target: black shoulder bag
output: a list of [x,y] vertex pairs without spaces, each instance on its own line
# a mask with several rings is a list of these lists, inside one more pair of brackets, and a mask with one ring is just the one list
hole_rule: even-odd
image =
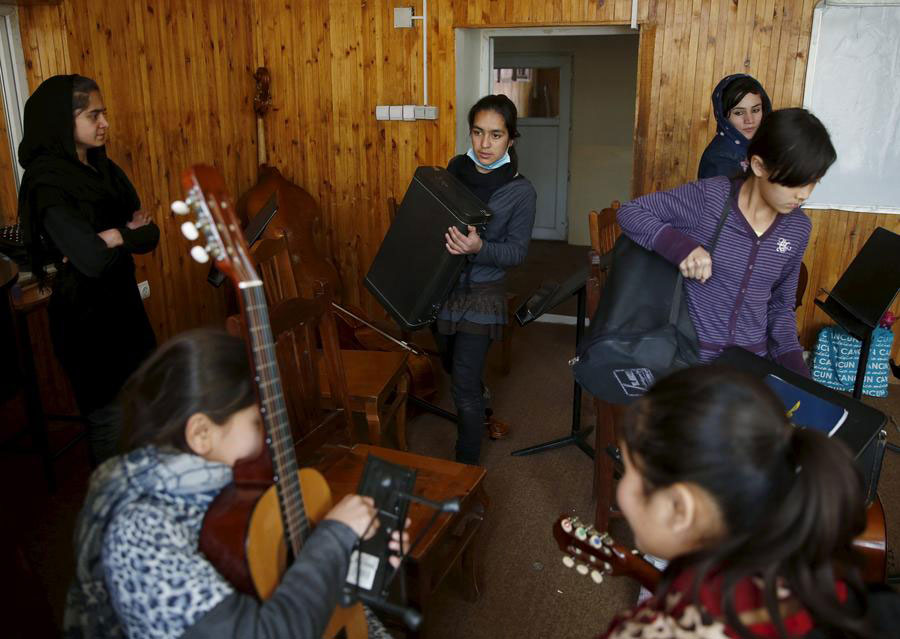
[[[698,363],[698,342],[683,291],[683,277],[678,268],[659,254],[645,249],[622,234],[617,240],[612,251],[611,271],[601,294],[588,338],[579,345],[577,355],[571,362],[576,380],[586,390],[597,398],[619,404],[627,404],[643,394],[657,380],[674,371]],[[712,256],[730,206],[733,190],[726,198],[709,251]]]

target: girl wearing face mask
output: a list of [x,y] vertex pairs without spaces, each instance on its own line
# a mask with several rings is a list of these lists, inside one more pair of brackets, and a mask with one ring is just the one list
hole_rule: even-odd
[[470,225],[467,235],[450,226],[445,236],[447,251],[454,255],[467,255],[468,264],[438,315],[434,331],[446,368],[450,370],[452,381],[451,390],[458,416],[457,460],[469,464],[478,464],[482,437],[486,422],[492,438],[502,437],[507,432],[501,422],[485,421],[484,390],[482,376],[488,350],[492,341],[499,339],[507,322],[506,271],[522,263],[526,257],[535,217],[536,192],[530,182],[518,173],[514,141],[518,136],[516,106],[504,95],[487,95],[474,104],[468,114],[471,146],[467,154],[453,157],[447,169],[488,206],[493,214],[482,237]]
[[92,80],[78,75],[58,75],[45,80],[26,102],[24,113],[24,136],[17,153],[25,172],[19,194],[19,219],[30,255],[32,272],[43,282],[45,265],[54,264],[57,270],[48,309],[54,351],[73,387],[79,410],[87,424],[92,461],[96,464],[115,453],[119,421],[110,405],[125,380],[155,348],[155,336],[138,290],[133,255],[151,252],[159,241],[159,229],[141,207],[140,199],[127,176],[106,154],[109,126],[99,86]]
[[650,637],[690,637],[704,639],[815,637],[873,638],[895,636],[900,612],[900,598],[885,586],[865,589],[851,543],[866,527],[862,479],[847,448],[817,431],[791,427],[779,400],[760,380],[729,369],[705,366],[682,370],[660,381],[630,407],[623,425],[622,448],[625,472],[617,487],[617,501],[640,549],[671,561],[652,599],[614,620],[603,639]]
[[[643,247],[659,253],[682,271],[686,301],[699,343],[700,362],[712,360],[727,346],[737,345],[809,377],[798,339],[794,307],[799,272],[812,225],[800,207],[837,157],[826,129],[816,117],[802,108],[776,110],[764,118],[748,149],[749,165],[746,175],[732,180],[720,176],[693,182],[669,191],[649,194],[621,206],[616,217],[625,234]],[[706,247],[710,246],[724,210],[725,219],[712,257]]]
[[706,148],[701,158],[698,173],[700,179],[717,176],[734,177],[743,173],[747,167],[747,149],[757,130],[763,117],[772,110],[769,98],[760,83],[751,76],[744,74],[735,74],[723,78],[716,87],[712,95],[713,112],[717,123],[716,135]]

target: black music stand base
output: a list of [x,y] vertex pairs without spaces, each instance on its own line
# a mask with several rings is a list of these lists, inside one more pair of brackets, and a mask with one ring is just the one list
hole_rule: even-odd
[[594,428],[591,427],[585,430],[578,430],[567,436],[561,438],[514,451],[510,454],[513,456],[525,456],[539,453],[570,445],[576,445],[587,455],[594,460],[595,450],[583,440],[592,433]]
[[410,394],[407,397],[407,402],[418,407],[425,411],[442,418],[456,423],[458,419],[457,415],[446,410],[434,404]]
[[[585,438],[592,432],[594,427],[581,430],[581,409],[582,389],[576,380],[574,384],[573,399],[573,409],[571,431],[569,435],[564,437],[511,452],[511,456],[525,456],[539,453],[570,445],[575,445],[593,460],[596,455],[593,447],[586,443]],[[576,347],[580,342],[583,335],[586,313],[586,286],[582,285],[577,291]]]

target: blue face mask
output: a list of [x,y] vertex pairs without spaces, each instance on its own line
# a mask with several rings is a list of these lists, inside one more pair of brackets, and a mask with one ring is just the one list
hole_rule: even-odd
[[488,165],[484,164],[479,160],[477,155],[471,147],[467,150],[467,156],[476,163],[476,165],[486,170],[493,170],[511,162],[510,156],[508,151],[498,160]]

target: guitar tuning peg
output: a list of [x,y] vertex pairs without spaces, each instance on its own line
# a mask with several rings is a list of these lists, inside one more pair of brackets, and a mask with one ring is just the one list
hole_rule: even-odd
[[203,264],[209,261],[209,255],[207,251],[203,247],[199,246],[193,246],[190,252],[192,258],[199,263]]
[[587,539],[588,534],[586,528],[582,526],[578,526],[575,530],[575,537],[578,539],[583,541]]
[[593,581],[598,584],[602,583],[604,578],[603,574],[599,571],[595,569],[590,572],[590,576]]
[[576,570],[579,574],[583,575],[587,575],[590,571],[589,567],[585,564],[579,564],[576,566]]
[[195,224],[190,221],[185,221],[181,226],[181,231],[185,238],[191,241],[196,240],[199,236],[199,232]]
[[187,203],[181,200],[173,201],[170,207],[173,213],[177,215],[185,215],[189,213],[190,209]]
[[571,533],[573,529],[573,524],[571,518],[564,518],[561,522],[561,527],[565,533]]
[[562,560],[563,564],[568,568],[573,568],[575,564],[575,562],[573,558],[567,555],[563,555]]

